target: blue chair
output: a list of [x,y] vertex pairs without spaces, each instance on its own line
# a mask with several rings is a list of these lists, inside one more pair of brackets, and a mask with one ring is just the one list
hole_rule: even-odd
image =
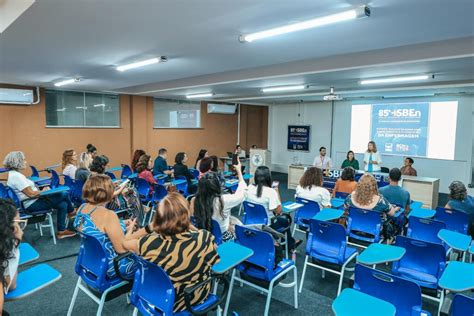
[[473,297],[469,297],[461,294],[456,294],[453,299],[449,316],[461,316],[474,315],[474,299]]
[[51,175],[51,181],[49,185],[51,189],[52,189],[56,188],[60,186],[60,179],[58,174],[55,170],[51,169],[48,169],[47,172],[49,172]]
[[[31,212],[26,209],[23,204],[19,199],[13,190],[9,187],[6,188],[8,197],[14,202],[20,213],[20,219],[28,219],[28,224],[38,224],[40,231],[40,235],[43,236],[43,228],[50,228],[50,233],[53,239],[53,243],[56,244],[56,235],[54,229],[54,225],[52,217],[52,213],[53,209],[52,208],[43,210],[41,211]],[[47,220],[47,224],[43,223]]]
[[[275,249],[273,237],[268,233],[247,228],[237,225],[236,228],[237,243],[253,250],[253,255],[241,264],[236,267],[239,272],[239,277],[236,276],[236,269],[233,270],[231,279],[230,288],[224,311],[224,315],[226,315],[229,307],[234,281],[240,282],[267,294],[264,316],[268,315],[273,290],[275,286],[280,285],[283,287],[294,287],[294,305],[296,310],[298,307],[297,277],[297,269],[293,260],[283,259],[275,266]],[[282,277],[291,271],[293,271],[293,282],[286,284],[279,283]],[[262,285],[253,283],[252,279],[269,285],[262,288]]]
[[457,210],[443,208],[441,207],[436,207],[436,213],[434,218],[439,221],[446,223],[446,229],[454,231],[464,234],[468,234],[469,218],[467,214]]
[[[354,239],[371,243],[377,243],[381,241],[382,224],[381,219],[381,213],[376,211],[361,209],[353,207],[349,207],[349,218],[347,230],[349,231],[349,237]],[[365,247],[358,244],[350,243],[358,246]]]
[[425,316],[429,314],[425,311],[422,311],[422,298],[421,289],[419,285],[411,281],[374,269],[358,264],[355,266],[355,278],[353,288],[367,294],[388,302],[395,306],[397,316],[411,316],[420,315],[423,312]]
[[243,222],[245,225],[256,224],[263,224],[267,225],[269,222],[268,216],[264,206],[259,204],[245,201],[243,202],[244,212]]
[[190,288],[185,289],[185,300],[188,311],[174,313],[173,308],[175,300],[175,290],[171,281],[165,271],[160,267],[155,264],[143,259],[136,257],[141,267],[136,271],[130,298],[131,303],[135,308],[132,315],[137,316],[139,311],[143,315],[171,315],[178,316],[203,315],[218,308],[218,305],[224,300],[228,290],[228,283],[224,277],[224,293],[221,298],[213,294],[209,294],[205,301],[195,306],[190,306],[190,298],[193,291],[217,279],[213,277]]
[[131,174],[132,176],[133,172],[130,166],[126,165],[127,164],[122,164],[121,179],[127,179]]
[[68,176],[67,175],[63,175],[64,179],[64,185],[70,188],[72,188],[74,183],[74,180]]
[[79,207],[81,205],[85,202],[82,197],[82,191],[84,184],[84,182],[82,181],[74,181],[73,185],[69,188],[71,189],[70,192],[69,191],[71,201],[75,207]]
[[296,200],[297,203],[303,204],[303,207],[296,210],[294,217],[294,224],[293,228],[292,235],[294,235],[296,230],[302,232],[306,232],[309,227],[309,220],[313,218],[316,214],[320,212],[320,208],[317,202],[297,197]]
[[20,256],[19,265],[22,265],[30,263],[38,259],[39,258],[39,254],[30,244],[25,242],[21,242],[19,246],[19,247]]
[[175,176],[175,180],[184,180],[184,182],[177,184],[176,187],[177,190],[186,197],[188,194],[188,185],[186,177],[182,176],[177,176],[176,178]]
[[442,240],[437,236],[439,231],[446,228],[446,224],[442,222],[435,220],[415,217],[413,216],[409,218],[409,223],[407,233],[407,237],[414,239],[425,241],[433,243],[442,244]]
[[150,203],[152,199],[150,191],[150,183],[144,179],[138,177],[134,179],[134,183],[138,193],[139,193],[140,199],[142,203],[146,204]]
[[81,244],[75,267],[75,273],[79,276],[68,311],[67,315],[71,316],[79,290],[83,291],[99,305],[96,315],[101,315],[105,302],[130,291],[131,287],[130,282],[122,279],[118,276],[110,279],[107,275],[109,264],[104,245],[99,242],[96,238],[83,233],[81,233]]
[[222,234],[219,223],[217,221],[213,220],[212,219],[211,226],[211,232],[214,237],[215,242],[218,246],[219,245],[222,243]]
[[50,266],[43,263],[32,267],[22,271],[18,273],[17,278],[17,287],[13,290],[8,292],[5,296],[5,301],[13,301],[21,299],[33,294],[42,289],[58,281],[62,277],[61,273],[56,270]]
[[[337,223],[320,221],[312,219],[309,221],[310,230],[306,246],[306,255],[299,291],[301,293],[307,266],[311,266],[340,275],[337,296],[341,292],[342,284],[347,265],[357,256],[357,252],[356,248],[347,245],[345,228],[341,225]],[[341,266],[341,270],[335,270],[309,261],[309,259],[313,259],[324,262]]]
[[0,199],[5,199],[9,198],[8,194],[8,190],[6,186],[4,186],[0,181]]
[[35,167],[31,165],[30,166],[32,173],[30,177],[40,177],[39,172],[36,167]]
[[109,176],[112,180],[116,180],[116,177],[114,173],[112,172],[110,172],[106,171],[105,174]]
[[[421,287],[437,290],[438,294],[438,282],[446,266],[446,250],[441,244],[437,244],[401,236],[397,236],[395,244],[397,246],[405,248],[406,252],[402,258],[392,264],[392,274],[417,283]],[[423,294],[422,296],[440,303],[438,296],[435,297]]]
[[344,199],[348,198],[346,197],[349,196],[349,193],[341,192],[336,192],[335,195],[336,198]]
[[193,168],[189,168],[189,170],[195,179],[198,179],[200,173],[199,170]]

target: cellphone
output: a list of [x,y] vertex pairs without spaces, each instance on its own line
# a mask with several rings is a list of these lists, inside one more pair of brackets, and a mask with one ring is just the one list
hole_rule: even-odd
[[128,178],[127,180],[123,181],[120,185],[120,186],[124,186],[128,184],[130,181]]
[[279,181],[273,181],[272,184],[272,188],[275,188],[279,186]]
[[234,153],[232,156],[232,165],[234,166],[238,165],[238,154]]

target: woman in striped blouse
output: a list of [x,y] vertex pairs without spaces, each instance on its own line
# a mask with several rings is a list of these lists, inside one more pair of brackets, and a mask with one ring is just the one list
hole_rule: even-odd
[[[169,193],[160,203],[152,224],[152,233],[141,238],[138,242],[136,252],[145,259],[154,263],[163,268],[170,278],[175,289],[175,297],[174,312],[184,311],[186,307],[184,299],[184,289],[193,286],[210,278],[212,266],[220,260],[217,251],[212,234],[205,230],[197,230],[191,223],[188,203],[183,196],[177,193]],[[196,290],[191,301],[191,305],[199,304],[207,298],[211,290],[211,283]]]

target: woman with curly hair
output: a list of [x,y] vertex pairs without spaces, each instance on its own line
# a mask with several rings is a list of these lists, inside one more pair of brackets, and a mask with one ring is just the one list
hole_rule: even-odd
[[154,187],[157,183],[157,182],[153,176],[151,169],[153,168],[153,164],[150,155],[145,154],[140,157],[140,158],[137,164],[136,165],[136,172],[138,173],[138,177],[143,179],[147,181],[150,185],[150,193],[154,193]]
[[131,170],[132,168],[133,172],[137,172],[136,169],[136,168],[141,156],[146,154],[146,152],[145,151],[141,149],[138,149],[134,152],[131,163]]
[[302,198],[316,202],[319,204],[320,209],[331,206],[330,201],[331,197],[329,192],[326,188],[322,187],[323,183],[323,177],[322,170],[316,167],[309,167],[305,172],[299,182],[299,184],[296,189],[296,197]]
[[21,220],[17,209],[11,201],[0,199],[0,282],[0,316],[3,309],[3,297],[5,293],[16,288],[16,281],[20,255],[18,246],[23,236],[22,226],[26,225],[26,220]]
[[449,199],[445,207],[445,208],[450,209],[454,209],[467,214],[469,218],[469,224],[468,232],[470,232],[471,236],[474,236],[474,197],[468,195],[466,187],[461,181],[453,181],[449,187],[450,192],[449,195]]
[[401,228],[396,225],[394,219],[392,218],[399,209],[399,207],[394,207],[379,193],[376,180],[371,174],[364,174],[360,179],[355,188],[354,192],[347,197],[345,201],[345,207],[347,212],[351,206],[352,207],[366,210],[370,210],[380,212],[383,220],[383,234],[385,239],[389,239],[392,238],[399,233]]

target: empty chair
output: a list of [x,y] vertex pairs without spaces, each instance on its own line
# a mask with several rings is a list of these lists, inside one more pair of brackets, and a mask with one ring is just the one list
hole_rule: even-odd
[[474,315],[474,299],[473,297],[469,297],[461,294],[456,294],[453,299],[449,316],[461,316]]
[[409,217],[409,223],[407,233],[407,237],[419,240],[435,243],[442,244],[441,239],[437,236],[439,231],[446,228],[446,224],[442,222],[436,220],[414,217],[416,216]]
[[269,224],[269,221],[267,213],[264,206],[259,204],[245,201],[243,202],[244,212],[243,222],[245,225],[256,224],[265,224],[265,225]]
[[[135,307],[133,315],[137,316],[139,311],[142,315],[178,315],[182,316],[194,314],[199,314],[203,315],[216,309],[221,302],[225,299],[229,286],[228,282],[224,277],[224,290],[220,299],[215,294],[210,294],[205,301],[197,305],[191,307],[190,311],[173,313],[173,309],[175,301],[175,291],[172,283],[165,271],[160,267],[153,263],[139,258],[136,258],[140,265],[135,275],[134,282],[130,297],[131,304]],[[216,277],[212,277],[207,280],[190,288],[185,290],[185,295],[186,305],[189,307],[190,303],[187,298],[192,292],[209,283],[214,281]]]
[[397,316],[410,316],[421,315],[422,311],[422,295],[420,286],[414,282],[381,271],[357,264],[355,268],[355,278],[353,288],[360,291],[388,302],[395,306]]
[[126,281],[119,277],[119,271],[116,272],[117,276],[113,278],[108,277],[107,272],[109,268],[109,260],[106,254],[106,250],[103,245],[95,238],[81,232],[81,245],[75,267],[75,273],[79,276],[68,311],[67,315],[71,316],[79,290],[83,291],[99,305],[96,315],[101,315],[105,302],[122,294],[129,292],[131,288],[130,282]]
[[[240,282],[267,294],[264,316],[268,315],[273,290],[275,286],[280,285],[284,287],[294,287],[294,306],[298,309],[297,276],[297,270],[293,261],[284,259],[275,265],[275,250],[274,241],[271,235],[266,232],[254,230],[237,225],[235,226],[237,239],[237,243],[253,250],[253,255],[237,267],[241,277],[236,277],[236,269],[233,270],[231,280],[229,292],[225,306],[224,315],[226,315],[229,307],[231,295],[233,288],[234,281]],[[293,271],[293,282],[286,284],[278,283],[284,275],[288,274],[291,271]],[[267,286],[263,287],[259,284],[252,283],[250,280],[257,280],[261,283],[265,283]]]
[[303,207],[296,210],[294,217],[294,223],[293,230],[292,234],[294,235],[295,231],[298,230],[304,232],[309,228],[309,220],[315,216],[320,210],[319,204],[317,202],[297,197],[295,202],[303,204]]
[[381,219],[381,213],[376,211],[360,209],[353,207],[349,207],[349,221],[348,225],[349,237],[366,242],[377,243],[381,241],[382,224]]
[[214,240],[217,245],[220,245],[222,242],[222,234],[219,223],[215,220],[212,220],[211,223],[211,232],[215,239]]
[[60,179],[58,174],[55,170],[51,169],[48,170],[48,171],[51,175],[51,181],[49,185],[51,189],[52,189],[56,188],[60,186]]
[[121,179],[127,179],[131,174],[132,176],[133,172],[130,166],[126,165],[127,164],[122,164]]
[[30,165],[31,170],[32,172],[31,177],[37,177],[41,176],[39,174],[39,172],[35,166]]
[[436,209],[436,213],[434,218],[439,221],[446,223],[446,229],[454,231],[464,234],[468,234],[469,218],[467,214],[456,210],[443,208],[438,206]]
[[[311,219],[309,223],[310,227],[310,230],[306,246],[306,254],[299,292],[301,293],[307,266],[311,266],[340,275],[337,296],[340,293],[346,267],[350,261],[357,257],[357,250],[353,247],[347,246],[346,235],[346,231],[344,227],[338,223],[326,222]],[[314,259],[320,261],[341,266],[341,270],[336,270],[311,262],[310,259]]]

